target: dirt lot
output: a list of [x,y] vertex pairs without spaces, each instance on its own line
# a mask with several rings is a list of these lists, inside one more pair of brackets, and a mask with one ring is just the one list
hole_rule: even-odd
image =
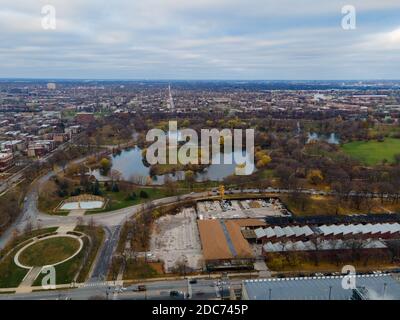
[[158,259],[164,261],[165,272],[171,272],[177,261],[186,260],[189,268],[193,270],[200,270],[202,266],[201,267],[202,254],[198,228],[196,221],[196,212],[194,208],[186,208],[176,215],[170,215],[162,217],[156,221],[151,239],[150,248],[152,254]]

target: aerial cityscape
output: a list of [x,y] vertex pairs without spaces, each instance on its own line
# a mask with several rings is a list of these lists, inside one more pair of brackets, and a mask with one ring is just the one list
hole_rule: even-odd
[[234,309],[211,308],[208,314],[246,314],[250,301],[288,300],[400,300],[400,27],[398,19],[399,1],[363,0],[346,5],[336,0],[313,6],[309,0],[300,0],[305,9],[289,9],[292,1],[177,1],[117,1],[112,8],[104,1],[46,1],[7,1],[0,10],[0,36],[6,44],[0,44],[0,300],[171,300],[183,309],[170,309],[158,303],[152,314],[189,315],[188,300],[237,304]]

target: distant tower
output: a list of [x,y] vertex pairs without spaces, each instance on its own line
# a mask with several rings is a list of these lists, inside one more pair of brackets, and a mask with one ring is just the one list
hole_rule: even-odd
[[167,103],[168,107],[168,109],[172,112],[176,111],[175,110],[174,102],[173,99],[171,91],[171,86],[169,85],[168,87],[169,95]]
[[50,90],[55,90],[56,88],[56,84],[54,83],[47,83],[47,89]]

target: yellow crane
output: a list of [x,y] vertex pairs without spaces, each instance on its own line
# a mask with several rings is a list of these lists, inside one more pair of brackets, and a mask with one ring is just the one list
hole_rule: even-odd
[[219,193],[222,200],[224,197],[225,192],[225,188],[224,185],[220,185],[219,188]]

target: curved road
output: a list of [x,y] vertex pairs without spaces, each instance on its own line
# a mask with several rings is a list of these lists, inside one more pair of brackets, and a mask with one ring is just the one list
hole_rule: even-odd
[[[105,279],[112,256],[118,242],[122,224],[138,212],[149,206],[159,206],[178,202],[183,200],[198,199],[204,198],[210,196],[210,192],[202,192],[164,198],[150,201],[146,204],[140,204],[125,208],[113,211],[79,217],[69,216],[56,216],[46,214],[39,211],[37,206],[40,187],[56,173],[52,171],[44,176],[36,180],[31,186],[25,198],[22,213],[16,220],[3,234],[0,238],[0,250],[4,247],[11,238],[14,230],[23,230],[29,222],[35,227],[40,226],[40,228],[61,226],[75,224],[80,221],[87,222],[93,221],[98,225],[103,226],[105,233],[105,240],[100,249],[92,270],[89,280],[87,282],[89,286]],[[267,188],[262,190],[256,189],[232,190],[227,190],[226,194],[253,193],[290,193],[292,190]],[[324,195],[333,194],[332,192],[328,192],[312,190],[302,190],[302,192],[309,194],[319,194]],[[32,297],[30,293],[27,297],[21,296],[21,298]],[[171,284],[168,280],[168,288],[171,288]],[[78,295],[80,291],[74,290]],[[216,195],[215,190],[211,195]],[[82,292],[85,296],[89,293]],[[80,159],[73,162],[83,161]],[[95,293],[90,290],[90,294]]]
[[77,223],[80,220],[84,222],[94,221],[98,225],[106,227],[113,227],[120,226],[129,218],[147,206],[157,206],[174,203],[182,200],[191,199],[196,199],[208,196],[208,192],[196,193],[159,199],[151,201],[146,204],[140,204],[125,208],[109,212],[89,215],[85,215],[81,217],[63,216],[50,215],[40,212],[37,207],[39,192],[42,185],[55,175],[55,171],[52,171],[40,178],[32,184],[24,200],[22,212],[13,224],[4,232],[0,238],[0,250],[4,247],[11,238],[14,230],[23,230],[29,222],[35,227],[40,225],[41,228],[69,225],[73,223]]
[[[33,183],[25,198],[22,214],[15,221],[3,234],[0,238],[0,249],[4,247],[11,238],[14,230],[23,230],[30,221],[34,226],[47,227],[53,227],[57,226],[70,225],[81,220],[86,223],[93,220],[98,225],[106,227],[116,227],[121,225],[132,216],[143,209],[147,206],[157,206],[175,203],[183,200],[200,199],[211,195],[209,192],[202,192],[164,198],[150,201],[146,204],[140,204],[117,210],[103,213],[89,215],[85,215],[81,217],[49,215],[41,212],[37,209],[38,195],[38,191],[43,184],[56,174],[53,170]],[[294,192],[295,190],[269,188],[265,189],[259,189],[227,190],[225,194],[256,193],[287,193]],[[329,192],[311,189],[303,189],[301,192],[312,195],[334,195],[334,192]],[[350,192],[349,196],[367,196],[364,194],[358,194],[354,192]],[[84,157],[73,162],[76,163],[83,161]],[[378,197],[378,194],[371,194],[368,196]],[[388,197],[388,194],[383,197]]]

